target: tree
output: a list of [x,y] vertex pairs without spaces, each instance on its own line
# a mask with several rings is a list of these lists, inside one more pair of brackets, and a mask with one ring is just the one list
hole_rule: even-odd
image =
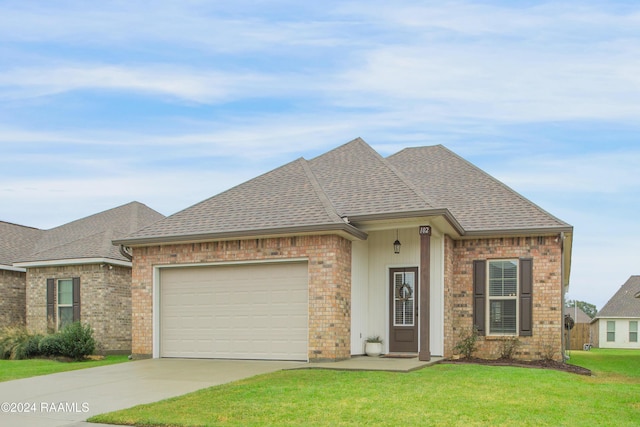
[[566,300],[566,307],[570,307],[572,308],[576,306],[580,309],[592,319],[596,316],[598,310],[595,305],[582,301],[570,300]]

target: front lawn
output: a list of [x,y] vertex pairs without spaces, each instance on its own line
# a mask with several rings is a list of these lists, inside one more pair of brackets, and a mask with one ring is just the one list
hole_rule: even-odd
[[0,382],[36,376],[81,369],[101,366],[125,362],[128,360],[128,356],[124,355],[107,356],[102,360],[91,360],[76,362],[62,362],[50,359],[5,360],[0,360]]
[[493,366],[440,364],[409,373],[359,372],[321,370],[305,370],[283,371],[206,389],[160,402],[93,417],[89,421],[144,426],[285,426],[313,425],[350,426],[371,425],[390,426],[538,426],[542,425],[637,426],[640,419],[640,351],[621,352],[601,350],[586,352],[572,352],[572,363],[584,364],[596,374],[590,377],[549,370]]

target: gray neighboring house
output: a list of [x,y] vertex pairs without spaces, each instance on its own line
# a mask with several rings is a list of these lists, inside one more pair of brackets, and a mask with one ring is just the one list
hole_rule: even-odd
[[640,300],[638,296],[640,293],[640,275],[635,275],[630,277],[603,307],[593,320],[591,326],[595,346],[601,348],[640,349],[640,343],[638,339],[638,325],[640,321]]
[[[4,261],[2,287],[14,286],[16,296],[15,317],[4,319],[4,323],[22,324],[33,332],[53,332],[74,321],[86,322],[92,326],[100,351],[107,353],[129,353],[131,348],[131,260],[111,244],[112,240],[122,237],[162,219],[163,215],[138,202],[133,202],[48,230],[37,230],[24,227],[3,224],[3,229],[11,230],[13,235],[22,236],[20,245],[10,235],[3,233],[0,239],[4,254],[13,246],[14,253]],[[9,276],[13,277],[13,282],[6,280]]]
[[42,235],[42,230],[0,221],[0,296],[0,327],[13,326],[24,326],[26,318],[26,268],[14,267],[13,263],[22,258],[32,251],[37,241]]

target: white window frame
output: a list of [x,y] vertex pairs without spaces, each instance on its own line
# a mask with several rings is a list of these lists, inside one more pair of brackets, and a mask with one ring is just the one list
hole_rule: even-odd
[[[487,336],[519,336],[519,314],[520,282],[520,266],[519,259],[508,258],[506,259],[491,259],[487,260],[486,275],[486,287],[485,291],[486,295],[485,317]],[[491,296],[490,288],[491,284],[491,263],[495,263],[497,262],[511,262],[515,264],[516,268],[516,291],[515,295],[501,296]],[[515,301],[515,329],[512,333],[508,332],[492,332],[491,327],[491,316],[492,318],[491,305],[491,301]]]
[[[606,341],[609,342],[615,342],[616,325],[616,321],[607,321],[606,324],[606,329],[607,327],[606,334]],[[610,339],[610,334],[613,334]],[[612,326],[612,328],[609,327]]]
[[[72,312],[73,313],[73,283],[73,279],[58,279],[56,282],[56,290],[55,294],[56,298],[56,314],[57,320],[56,325],[57,331],[62,329],[61,325],[62,317],[60,313],[60,308],[71,308]],[[60,304],[60,282],[66,282],[71,284],[71,304]],[[73,315],[72,313],[72,319]]]
[[629,321],[629,342],[633,342],[637,343],[638,341],[638,321]]

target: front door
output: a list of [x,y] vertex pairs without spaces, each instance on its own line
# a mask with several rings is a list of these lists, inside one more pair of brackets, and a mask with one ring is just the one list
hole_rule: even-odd
[[390,331],[389,352],[418,352],[418,286],[417,282],[418,274],[418,267],[412,267],[410,268],[396,268],[390,269],[389,286],[390,284]]

